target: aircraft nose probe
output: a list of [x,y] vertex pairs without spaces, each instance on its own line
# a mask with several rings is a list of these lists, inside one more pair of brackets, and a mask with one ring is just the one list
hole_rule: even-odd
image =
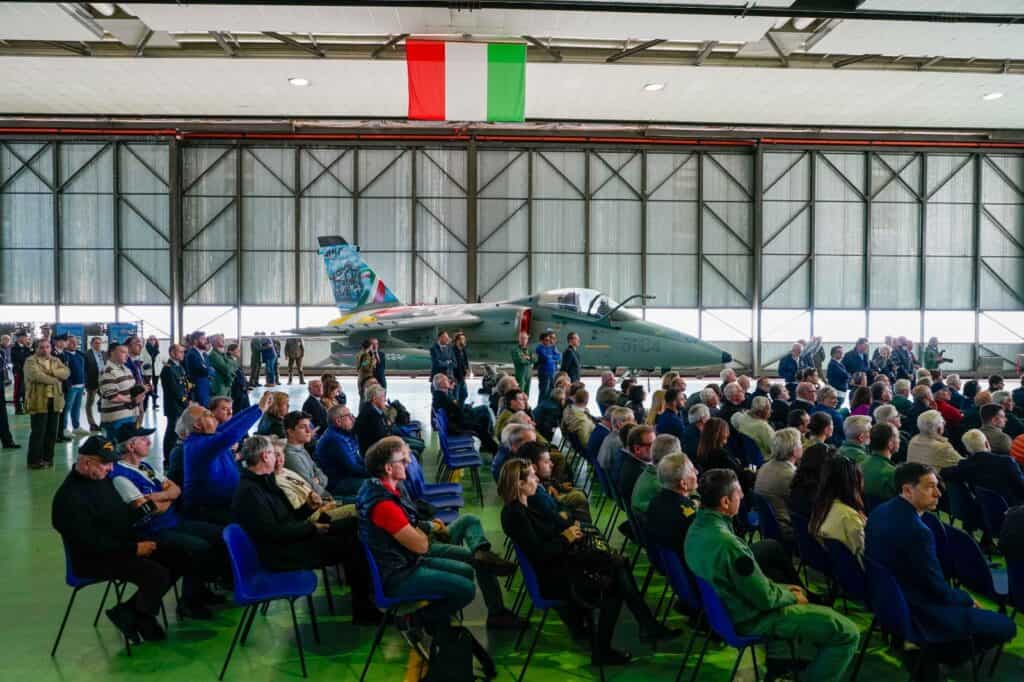
[[730,353],[722,351],[722,364],[726,364],[732,362],[733,359]]

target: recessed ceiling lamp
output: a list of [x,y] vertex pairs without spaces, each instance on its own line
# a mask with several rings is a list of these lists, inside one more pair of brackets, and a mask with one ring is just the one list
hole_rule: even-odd
[[991,101],[999,99],[1003,97],[1005,93],[999,92],[991,92],[983,95],[982,99],[986,101]]
[[664,83],[656,82],[652,82],[650,83],[646,83],[643,87],[644,90],[648,92],[655,92],[660,91],[664,89],[665,85]]
[[302,77],[289,77],[288,82],[294,86],[299,87],[307,87],[312,83],[309,79]]

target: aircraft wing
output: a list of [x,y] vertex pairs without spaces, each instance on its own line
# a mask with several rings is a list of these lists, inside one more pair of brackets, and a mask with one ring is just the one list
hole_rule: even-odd
[[475,315],[463,312],[437,312],[409,307],[367,311],[345,315],[323,327],[311,327],[292,330],[286,333],[307,337],[324,336],[332,337],[372,335],[376,333],[415,331],[437,328],[470,328],[481,324],[482,320]]

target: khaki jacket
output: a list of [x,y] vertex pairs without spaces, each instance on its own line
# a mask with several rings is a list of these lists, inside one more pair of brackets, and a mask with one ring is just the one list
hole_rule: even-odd
[[48,402],[52,397],[54,411],[59,412],[63,410],[64,402],[62,387],[62,381],[68,378],[70,371],[68,367],[56,357],[42,358],[34,354],[26,360],[24,367],[24,374],[26,387],[25,408],[29,414],[47,413],[48,409]]

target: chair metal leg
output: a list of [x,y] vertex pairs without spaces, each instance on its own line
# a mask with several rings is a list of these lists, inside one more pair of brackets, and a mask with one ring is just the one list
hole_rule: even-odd
[[255,611],[258,605],[247,605],[244,610],[234,633],[233,639],[217,680],[223,680],[226,671],[234,650],[239,640],[240,635],[247,620],[250,610]]
[[107,597],[109,593],[111,585],[113,581],[112,580],[107,582],[106,586],[94,619],[93,624],[93,628],[98,626],[99,619],[103,611]]
[[686,650],[681,658],[681,664],[675,679],[675,682],[679,682],[683,674],[688,660],[694,649],[699,632],[699,619],[697,626],[695,626],[687,644]]
[[293,624],[293,628],[296,640],[296,644],[298,649],[302,674],[304,678],[308,677],[304,655],[304,652],[301,634],[296,616],[294,599],[288,599]]
[[395,609],[391,609],[385,613],[376,631],[375,636],[358,682],[363,682],[370,666],[373,656],[381,641],[385,627],[389,619],[394,615]]
[[269,609],[270,603],[269,601],[265,602],[264,603],[261,611],[261,615],[266,615]]
[[666,599],[667,594],[668,596],[670,586],[668,582],[666,581],[656,607],[655,616],[657,617],[661,611],[664,604],[665,610],[660,619],[663,625],[667,621],[672,605],[672,598]]
[[54,658],[58,647],[76,597],[80,588],[74,588],[69,600],[65,613],[56,638],[52,648],[50,656]]
[[247,621],[243,629],[240,640],[240,646],[245,646],[253,623],[261,604],[254,604],[248,614]]
[[514,645],[514,650],[518,651],[525,633],[529,629],[530,621],[534,610],[534,606],[532,603],[524,619],[525,622],[523,627],[521,628]]
[[160,609],[161,615],[165,630],[169,629],[165,606],[161,600]]
[[751,645],[750,650],[752,658],[754,673],[755,677],[754,678],[755,682],[759,682],[760,680],[757,658],[757,652],[756,647],[752,646]]
[[[733,667],[729,678],[729,682],[733,682],[734,680],[740,664],[746,651],[746,648],[741,648],[738,653],[736,660]],[[755,680],[757,679],[755,673]]]
[[[116,599],[116,603],[119,607],[122,603],[122,599],[123,593],[127,591],[127,583],[118,582],[114,581],[114,588]],[[131,641],[127,634],[122,633],[125,643],[126,651],[126,655],[130,657],[131,655]]]
[[[695,667],[689,682],[696,682],[697,676],[698,674],[711,639],[711,635],[710,633],[705,638]],[[698,622],[698,629],[700,624]]]
[[321,643],[316,613],[312,597],[312,595],[308,595],[306,598],[315,642],[319,645]]
[[[912,670],[911,673],[911,678],[912,682],[916,682],[919,678],[920,667],[928,649],[923,645],[918,651],[918,655]],[[971,664],[973,669],[974,662],[972,659]]]
[[873,617],[868,630],[863,636],[863,640],[860,649],[856,658],[849,682],[856,682],[857,677],[869,644],[870,639],[876,624],[876,619]]
[[471,476],[482,508],[484,505],[484,498],[480,476],[478,467],[471,467]]
[[326,565],[321,569],[324,586],[328,607],[329,612],[332,616],[335,615],[335,609]]
[[600,682],[605,682],[605,674],[603,658],[600,654],[599,646],[598,620],[600,617],[600,609],[592,611],[588,608],[587,613],[588,624],[590,628],[592,637],[591,645],[592,653],[598,654],[598,659],[599,678]]
[[517,682],[522,682],[531,659],[548,614],[548,610],[546,609],[542,612],[542,616],[529,648],[525,662],[518,678],[517,677]]

